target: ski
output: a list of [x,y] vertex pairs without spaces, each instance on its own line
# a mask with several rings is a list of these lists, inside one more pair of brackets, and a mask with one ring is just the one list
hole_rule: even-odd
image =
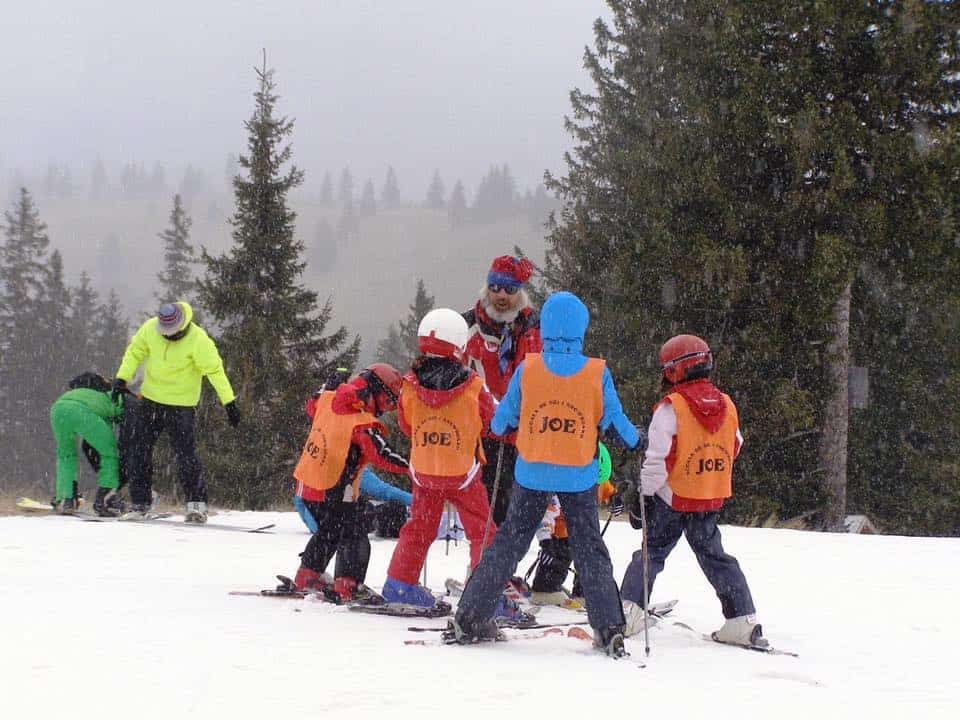
[[[551,628],[559,628],[580,626],[588,624],[587,620],[571,622],[522,624],[516,624],[511,621],[507,620],[502,621],[498,620],[498,627],[509,629],[522,630],[537,630]],[[431,627],[411,626],[406,629],[411,632],[441,632],[447,629],[444,627]]]
[[161,525],[178,528],[207,528],[213,530],[231,531],[258,534],[273,534],[269,532],[276,526],[272,523],[253,528],[219,523],[198,523],[176,522],[171,521],[172,513],[159,513],[154,516],[141,519],[117,519],[121,522],[137,525]]
[[[100,516],[92,513],[84,512],[74,512],[68,514],[88,522],[113,522],[117,521],[126,522],[130,522],[121,520],[119,516]],[[173,516],[173,512],[163,512],[161,513],[156,513],[150,518],[139,522],[144,522],[152,520],[168,518]]]
[[436,618],[449,616],[452,609],[450,605],[439,601],[433,608],[396,603],[388,603],[379,605],[357,604],[345,603],[351,611],[369,614],[402,617]]
[[[547,628],[543,630],[535,633],[514,634],[508,635],[502,632],[495,638],[480,640],[474,643],[464,643],[464,645],[473,644],[483,644],[497,642],[504,642],[516,640],[531,640],[549,637],[568,637],[562,628]],[[449,638],[440,638],[434,639],[410,639],[404,640],[404,645],[427,646],[435,646],[456,645],[460,644],[455,639]]]
[[776,648],[770,645],[744,645],[726,642],[717,639],[716,633],[701,633],[685,623],[675,621],[673,625],[687,631],[697,637],[704,641],[730,647],[773,655],[778,655],[794,657],[799,657],[799,654],[795,652]]

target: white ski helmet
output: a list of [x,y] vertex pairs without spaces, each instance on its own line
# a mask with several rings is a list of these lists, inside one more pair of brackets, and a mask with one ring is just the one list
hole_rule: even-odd
[[454,310],[447,308],[438,308],[427,313],[420,322],[418,329],[418,345],[421,352],[425,354],[461,359],[467,342],[468,334],[468,327],[462,315]]

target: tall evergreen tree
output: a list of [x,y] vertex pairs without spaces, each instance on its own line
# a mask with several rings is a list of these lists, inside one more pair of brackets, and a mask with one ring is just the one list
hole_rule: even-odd
[[408,367],[419,353],[417,337],[417,332],[420,322],[425,315],[435,307],[435,298],[427,294],[424,282],[421,277],[417,282],[416,292],[413,304],[409,306],[409,312],[407,316],[389,328],[387,337],[379,342],[376,355],[378,361],[388,363],[401,370]]
[[446,207],[445,194],[445,188],[438,170],[435,170],[431,183],[427,191],[425,203],[425,208],[436,210],[441,210]]
[[376,213],[376,199],[375,192],[372,180],[368,180],[364,186],[359,202],[358,210],[361,217],[373,217]]
[[50,475],[48,457],[39,453],[47,435],[50,388],[56,388],[50,377],[42,375],[42,361],[58,340],[41,331],[46,317],[42,312],[49,278],[46,255],[49,242],[45,225],[40,219],[39,213],[27,188],[21,188],[18,199],[12,210],[4,212],[3,244],[0,250],[0,456],[5,458],[8,470],[0,481],[5,489],[28,483],[44,482]]
[[448,205],[448,215],[450,224],[452,228],[456,228],[464,224],[467,218],[467,206],[465,192],[462,182],[458,179],[455,184],[450,197]]
[[334,202],[333,189],[333,185],[330,173],[326,171],[321,186],[319,196],[319,202],[322,207],[327,208],[332,207]]
[[388,209],[397,207],[400,203],[400,192],[397,179],[396,174],[392,166],[388,166],[386,177],[381,193],[381,202],[383,207]]
[[[551,286],[572,288],[583,296],[596,318],[588,341],[614,365],[633,410],[639,413],[658,395],[655,350],[671,334],[690,331],[706,338],[715,350],[718,376],[732,393],[749,425],[750,449],[737,464],[737,496],[726,511],[741,520],[818,511],[824,527],[837,528],[844,517],[847,455],[846,362],[858,330],[845,324],[861,282],[928,281],[930,269],[954,262],[955,179],[957,11],[953,4],[866,2],[858,6],[690,2],[609,0],[613,21],[596,23],[596,46],[585,57],[596,90],[572,92],[573,115],[567,124],[578,145],[567,159],[567,174],[549,183],[565,205],[548,238],[547,280]],[[931,140],[922,150],[916,139],[918,132]]]
[[184,209],[180,194],[175,194],[167,228],[157,235],[163,243],[164,270],[156,275],[161,286],[155,296],[161,303],[179,300],[194,301],[197,283],[194,268],[197,262],[193,246],[190,242],[190,232],[193,221]]
[[352,204],[354,200],[354,182],[352,174],[348,168],[344,168],[339,181],[337,195],[337,202],[344,207],[348,204]]
[[74,374],[90,369],[83,366],[94,356],[97,338],[99,298],[91,283],[89,274],[82,270],[78,286],[71,289],[69,315],[67,325],[67,331],[65,335],[69,366],[79,368]]
[[90,362],[91,368],[106,377],[110,377],[118,365],[128,342],[130,329],[128,321],[122,309],[119,298],[115,291],[111,289],[107,297],[107,301],[98,308],[97,323],[95,330],[95,342]]
[[296,215],[287,205],[288,192],[302,183],[303,173],[291,163],[292,151],[287,141],[293,130],[294,121],[276,114],[277,98],[273,70],[264,65],[256,71],[258,81],[254,112],[245,125],[248,135],[247,153],[239,157],[241,172],[234,180],[236,208],[232,219],[233,245],[229,252],[216,258],[203,251],[206,274],[200,285],[201,304],[220,329],[218,344],[245,418],[242,436],[227,434],[222,413],[209,413],[202,439],[215,497],[239,502],[250,508],[261,508],[287,495],[290,476],[305,437],[301,403],[315,385],[316,375],[337,366],[354,364],[360,338],[349,341],[344,326],[324,336],[334,311],[330,302],[318,307],[317,294],[301,285],[303,245],[294,237]]

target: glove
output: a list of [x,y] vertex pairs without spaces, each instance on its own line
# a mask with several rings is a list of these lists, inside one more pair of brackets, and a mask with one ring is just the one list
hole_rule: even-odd
[[233,427],[237,427],[241,421],[241,414],[235,400],[233,400],[225,405],[224,407],[227,414],[229,424]]
[[551,537],[540,542],[541,556],[540,562],[542,566],[547,567],[564,562],[564,558],[566,553],[560,540],[556,538]]
[[649,523],[653,512],[655,511],[655,496],[649,495],[642,495],[638,493],[629,514],[629,519],[631,526],[635,529],[642,529],[642,519],[640,502],[644,505],[643,511],[646,515],[647,521]]
[[609,511],[612,516],[616,517],[622,514],[625,507],[623,498],[621,493],[618,492],[611,497],[609,501]]
[[122,394],[129,392],[126,381],[120,378],[115,378],[112,383],[111,400],[115,405]]

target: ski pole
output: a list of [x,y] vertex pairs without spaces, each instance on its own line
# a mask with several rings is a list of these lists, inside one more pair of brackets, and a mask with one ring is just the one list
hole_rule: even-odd
[[492,518],[499,490],[502,463],[504,446],[503,441],[500,441],[497,458],[497,463],[490,505],[482,539],[480,554],[480,560],[485,550],[490,529],[492,522]]
[[649,558],[647,533],[646,504],[643,496],[641,495],[640,501],[641,509],[642,539],[643,590],[644,606],[644,628],[645,654],[648,658],[650,653],[649,632],[649,613],[648,608],[649,602]]

